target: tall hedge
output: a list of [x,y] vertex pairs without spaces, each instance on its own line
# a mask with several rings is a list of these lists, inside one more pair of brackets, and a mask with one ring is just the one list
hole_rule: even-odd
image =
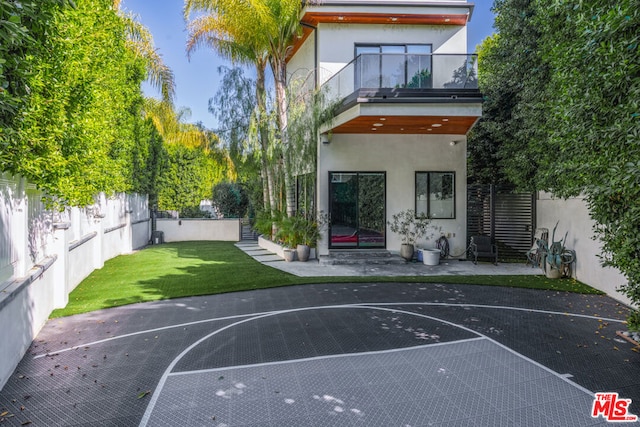
[[[12,55],[12,74],[4,77],[9,83],[3,98],[0,166],[2,170],[23,176],[63,203],[82,205],[92,203],[94,195],[101,191],[126,191],[135,187],[131,153],[136,143],[135,134],[142,118],[141,111],[142,96],[140,86],[145,77],[144,63],[126,46],[125,22],[113,7],[113,0],[77,0],[72,6],[65,6],[60,0],[21,1],[22,7],[9,12],[9,21],[23,23],[12,49],[3,48],[2,54]],[[5,16],[6,6],[19,4],[1,0]],[[0,33],[6,36],[9,30],[3,26]]]

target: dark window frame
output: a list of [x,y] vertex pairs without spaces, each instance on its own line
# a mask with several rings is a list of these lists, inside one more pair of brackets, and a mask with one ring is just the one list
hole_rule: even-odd
[[[358,59],[358,48],[380,48],[378,53],[382,56],[382,47],[387,46],[404,46],[404,54],[407,55],[409,46],[429,46],[430,50],[429,55],[433,54],[433,43],[354,43],[354,59]],[[382,68],[383,67],[382,60],[380,60],[378,73],[379,77],[378,84],[378,88],[382,88],[382,81],[383,77]],[[409,82],[408,73],[408,64],[405,59],[404,72],[404,80],[406,86]],[[430,62],[429,69],[433,73],[433,62],[431,58]]]
[[[329,219],[328,228],[328,245],[329,249],[351,249],[362,250],[387,248],[387,204],[388,200],[387,187],[387,171],[359,171],[329,170],[327,176],[328,180],[329,214],[330,216],[333,210],[332,177],[335,174],[352,174],[359,178],[361,174],[365,175],[370,174],[379,174],[383,176],[384,182],[384,242],[384,246],[376,247],[373,248],[360,246],[360,236],[357,236],[357,242],[355,247],[334,246],[331,241],[332,230],[331,229],[331,219]],[[357,211],[356,216],[356,220],[359,225],[360,219]]]
[[[416,217],[418,217],[418,176],[421,174],[426,174],[427,206],[427,213],[432,219],[445,220],[455,220],[457,217],[456,190],[456,171],[415,171],[414,188],[414,208]],[[431,210],[430,183],[432,174],[451,174],[453,179],[452,186],[453,216],[449,217],[431,217]]]

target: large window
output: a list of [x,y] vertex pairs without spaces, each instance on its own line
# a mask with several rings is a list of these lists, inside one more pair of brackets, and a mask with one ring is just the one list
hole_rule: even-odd
[[355,49],[355,56],[360,58],[356,63],[356,80],[357,88],[431,88],[431,45],[425,44],[406,44],[390,45],[357,45]]
[[455,218],[455,172],[416,172],[415,178],[416,214],[421,215],[425,214],[432,218],[443,219],[451,219]]

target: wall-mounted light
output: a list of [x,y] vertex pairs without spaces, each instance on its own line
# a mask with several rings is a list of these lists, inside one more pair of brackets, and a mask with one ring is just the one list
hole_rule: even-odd
[[452,146],[454,146],[463,141],[457,140],[453,140],[451,141],[450,141],[449,145]]
[[330,144],[331,140],[330,134],[324,133],[320,135],[321,144],[326,145]]

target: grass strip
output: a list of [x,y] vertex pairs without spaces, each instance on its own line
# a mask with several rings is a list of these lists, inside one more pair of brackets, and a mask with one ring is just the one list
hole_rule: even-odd
[[521,276],[490,275],[464,276],[422,276],[380,277],[363,276],[351,277],[298,277],[262,264],[256,261],[229,242],[182,242],[152,246],[132,254],[119,256],[107,261],[103,268],[94,271],[71,292],[67,306],[52,313],[51,318],[61,317],[129,304],[166,299],[303,284],[322,283],[352,283],[375,282],[464,284],[487,285],[563,291],[590,294],[603,294],[597,290],[573,279],[550,280],[541,275]]

